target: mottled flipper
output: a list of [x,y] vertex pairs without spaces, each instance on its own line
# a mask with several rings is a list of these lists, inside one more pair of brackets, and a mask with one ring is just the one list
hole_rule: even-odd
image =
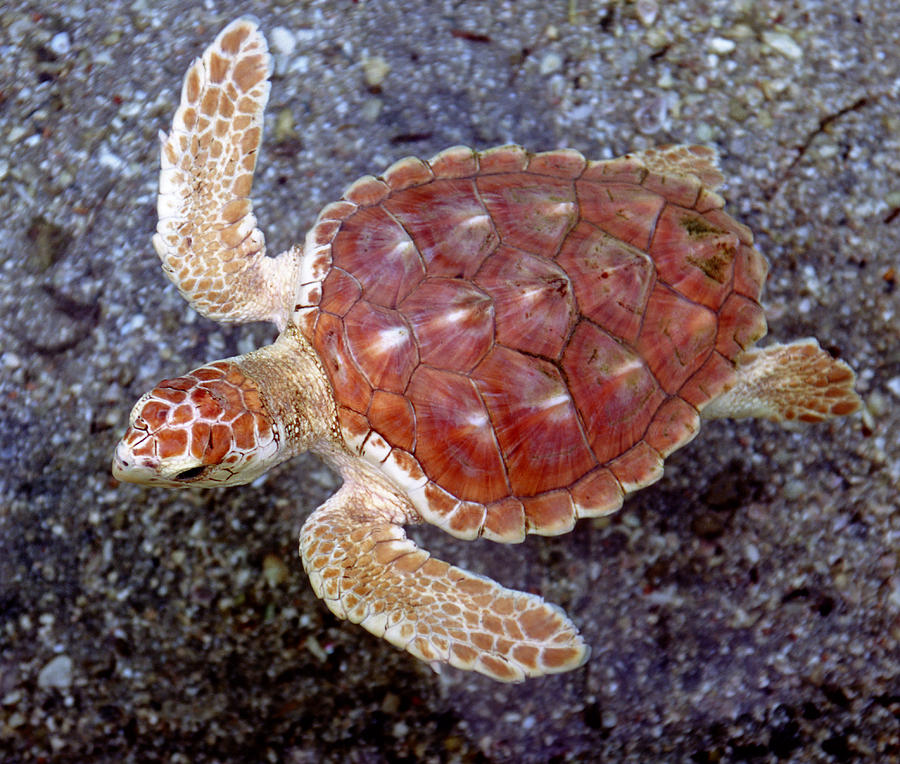
[[629,155],[629,157],[637,159],[651,172],[673,176],[694,175],[706,189],[714,190],[722,185],[724,178],[718,167],[718,153],[714,148],[706,146],[677,144],[650,148]]
[[534,595],[507,589],[495,582],[433,558],[407,538],[401,525],[391,520],[403,512],[355,482],[347,484],[308,518],[301,535],[301,557],[316,593],[338,617],[352,621],[437,668],[444,663],[484,674],[500,681],[515,682],[528,677],[570,670],[586,662],[590,651],[562,610]]
[[804,339],[785,344],[777,344],[751,350],[740,357],[737,368],[737,382],[732,388],[712,401],[702,412],[704,418],[734,418],[757,417],[780,421],[820,422],[833,417],[849,414],[857,410],[861,402],[854,388],[856,376],[847,364],[834,358],[821,348],[815,339]]
[[153,240],[165,272],[197,312],[215,320],[233,322],[269,320],[283,327],[292,308],[298,253],[293,249],[276,258],[265,257],[265,238],[257,226],[250,197],[253,176],[262,132],[262,116],[269,95],[271,63],[265,41],[251,20],[240,19],[226,26],[200,59],[195,60],[184,80],[181,102],[162,147],[157,233]]

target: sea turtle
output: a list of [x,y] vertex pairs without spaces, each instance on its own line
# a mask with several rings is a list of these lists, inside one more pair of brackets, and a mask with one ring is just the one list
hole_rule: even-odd
[[853,371],[809,339],[751,349],[767,330],[759,298],[767,269],[748,229],[724,213],[715,151],[698,146],[674,146],[593,162],[571,149],[532,154],[515,145],[489,149],[449,148],[428,161],[403,158],[378,177],[362,177],[322,211],[304,243],[270,259],[249,200],[272,68],[265,41],[252,20],[240,19],[227,26],[187,73],[172,130],[163,137],[156,246],[165,272],[196,311],[222,322],[272,321],[282,333],[272,345],[163,381],[137,401],[112,469],[119,480],[174,487],[245,484],[293,455],[312,450],[340,474],[344,485],[309,517],[301,532],[300,553],[314,589],[332,611],[437,667],[444,662],[506,681],[576,668],[590,651],[561,608],[432,558],[405,536],[403,525],[430,522],[461,538],[519,542],[529,533],[552,535],[570,531],[578,518],[611,514],[627,494],[660,479],[664,457],[694,438],[702,417],[758,417],[816,422],[857,410]]

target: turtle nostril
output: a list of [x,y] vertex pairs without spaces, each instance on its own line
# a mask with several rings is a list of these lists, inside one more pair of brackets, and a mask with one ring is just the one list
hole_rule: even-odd
[[196,467],[187,469],[175,475],[175,480],[190,480],[199,477],[204,471],[205,467],[201,465]]

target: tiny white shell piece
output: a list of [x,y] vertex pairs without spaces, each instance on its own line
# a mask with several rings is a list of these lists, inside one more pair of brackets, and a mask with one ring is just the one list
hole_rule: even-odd
[[360,455],[363,451],[365,442],[371,430],[361,435],[357,435],[349,431],[345,428],[341,428],[343,437],[346,444],[349,449]]
[[[381,466],[384,473],[396,483],[408,492],[423,487],[428,482],[428,478],[412,455],[400,449],[395,448],[383,462]],[[410,473],[410,468],[414,469],[414,474]]]
[[392,448],[384,439],[381,435],[374,431],[370,431],[369,435],[366,439],[362,449],[362,456],[372,463],[380,466],[388,457]]
[[426,521],[432,524],[439,525],[443,518],[439,516],[435,516],[435,514],[432,510],[425,490],[430,481],[426,481],[421,485],[407,490],[407,494],[418,512]]

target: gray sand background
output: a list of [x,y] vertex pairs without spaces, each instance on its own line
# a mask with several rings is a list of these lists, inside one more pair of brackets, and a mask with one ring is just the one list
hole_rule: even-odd
[[[3,762],[379,762],[384,761],[887,762],[900,760],[900,115],[900,12],[893,2],[587,2],[262,2],[186,4],[170,2],[13,3],[0,10],[0,756]],[[558,538],[530,538],[520,546],[460,542],[427,528],[413,534],[436,555],[562,604],[593,647],[592,660],[579,671],[511,687],[449,669],[440,676],[359,628],[339,623],[313,595],[295,552],[300,523],[337,485],[315,458],[297,458],[254,487],[181,493],[116,484],[109,474],[110,454],[135,399],[160,378],[272,341],[270,326],[225,328],[193,314],[162,275],[152,248],[159,129],[168,127],[186,67],[228,20],[247,11],[259,19],[278,58],[254,198],[271,253],[300,240],[319,209],[355,178],[411,153],[426,157],[458,142],[482,148],[515,140],[535,150],[569,146],[598,159],[665,142],[708,142],[721,150],[730,211],[753,229],[772,266],[765,298],[773,337],[815,336],[859,370],[863,415],[794,432],[763,422],[716,422],[670,459],[662,481],[629,499],[621,513]]]

